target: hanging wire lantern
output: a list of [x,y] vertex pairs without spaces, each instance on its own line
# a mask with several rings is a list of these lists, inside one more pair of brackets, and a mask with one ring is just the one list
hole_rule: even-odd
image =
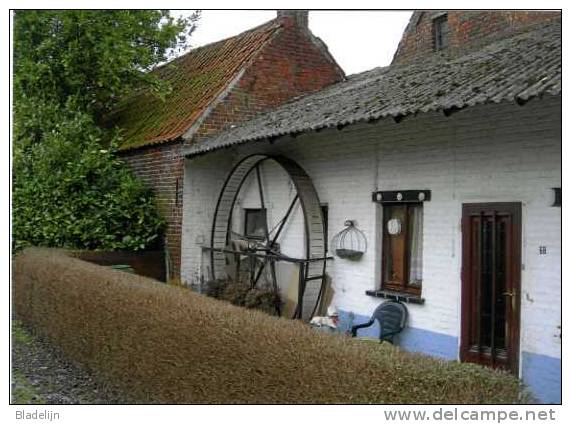
[[347,220],[345,223],[345,228],[334,236],[332,240],[332,249],[338,257],[346,259],[356,260],[360,259],[367,249],[367,241],[363,232],[355,227],[355,221],[351,220]]

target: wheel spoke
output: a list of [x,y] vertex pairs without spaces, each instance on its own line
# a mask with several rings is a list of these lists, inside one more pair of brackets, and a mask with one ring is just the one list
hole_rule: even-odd
[[270,250],[276,242],[289,217],[290,216],[294,206],[298,199],[298,195],[296,193],[296,195],[290,204],[287,211],[285,215],[280,222],[279,226],[276,233],[271,242],[271,243]]
[[[276,233],[270,242],[269,239],[269,234],[267,238],[269,242],[268,250],[269,249],[273,251],[273,246],[274,246],[292,211],[294,206],[298,199],[298,195],[296,195],[290,204],[287,211],[285,215],[282,219],[280,223]],[[259,270],[254,280],[254,286],[256,285],[264,269],[265,265],[265,260]],[[273,261],[271,261],[271,267],[272,277],[276,286],[277,286],[275,271],[275,265]]]
[[264,231],[266,239],[269,243],[268,224],[267,219],[268,219],[266,210],[265,205],[262,184],[260,171],[260,167],[259,163],[256,167],[256,173],[259,192],[260,201],[262,210],[264,215]]

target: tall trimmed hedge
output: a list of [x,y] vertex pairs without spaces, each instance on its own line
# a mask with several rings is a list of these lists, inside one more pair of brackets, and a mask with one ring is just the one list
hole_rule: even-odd
[[18,316],[54,342],[72,359],[81,362],[144,402],[159,403],[409,403],[518,403],[520,390],[518,381],[510,375],[473,365],[442,361],[405,353],[395,348],[315,332],[301,322],[270,316],[258,311],[248,310],[183,289],[161,284],[145,278],[105,268],[68,257],[60,251],[41,249],[27,249],[16,257],[14,265],[14,305]]

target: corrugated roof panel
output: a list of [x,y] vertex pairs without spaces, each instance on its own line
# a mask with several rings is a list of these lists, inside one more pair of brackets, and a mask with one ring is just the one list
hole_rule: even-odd
[[447,60],[436,58],[419,63],[378,68],[348,77],[347,81],[336,84],[318,92],[297,99],[240,125],[188,147],[185,154],[193,155],[250,141],[387,117],[395,117],[423,112],[461,108],[490,102],[525,101],[544,94],[557,95],[561,94],[561,20],[554,20],[548,25],[494,43],[457,59]]

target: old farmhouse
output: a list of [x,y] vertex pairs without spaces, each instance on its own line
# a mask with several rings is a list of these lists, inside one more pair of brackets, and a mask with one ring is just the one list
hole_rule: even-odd
[[[321,41],[309,32],[307,11],[280,11],[275,20],[232,38],[197,49],[156,71],[173,83],[174,93],[163,103],[141,93],[118,110],[117,122],[127,130],[123,154],[138,174],[155,189],[164,215],[168,218],[167,247],[184,283],[199,287],[212,278],[240,277],[240,266],[250,265],[250,277],[257,284],[276,284],[284,300],[283,314],[308,319],[334,305],[339,312],[341,330],[368,319],[374,309],[388,298],[405,303],[408,311],[408,326],[394,341],[402,348],[452,360],[469,361],[510,370],[528,385],[539,402],[561,402],[561,22],[559,13],[512,11],[414,11],[391,65],[346,77]],[[361,334],[378,335],[378,328],[371,327]]]
[[113,122],[125,130],[125,142],[120,148],[124,158],[141,178],[154,189],[158,197],[159,207],[168,224],[166,242],[172,262],[171,274],[178,275],[180,271],[181,233],[183,209],[182,205],[184,157],[181,152],[182,147],[196,142],[198,138],[212,135],[303,94],[313,92],[344,79],[344,73],[329,53],[324,43],[310,32],[307,26],[307,15],[280,11],[276,19],[234,37],[195,49],[155,71],[172,85],[172,95],[164,102],[149,93],[141,92],[123,102],[112,117]]

